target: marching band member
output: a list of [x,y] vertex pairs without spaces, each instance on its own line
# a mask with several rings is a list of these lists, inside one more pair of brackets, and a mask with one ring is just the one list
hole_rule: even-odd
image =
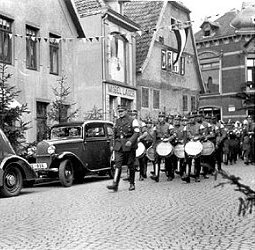
[[[195,118],[197,115],[197,113],[191,113],[190,116],[190,123],[187,129],[187,139],[190,140],[199,140],[203,139],[203,137],[201,133],[201,129],[203,125],[198,123]],[[195,182],[200,182],[201,163],[200,161],[201,159],[200,155],[196,156],[194,160],[195,164]],[[192,158],[186,155],[186,159],[188,166],[188,171],[184,177],[181,179],[189,183],[190,181],[191,168],[192,162]]]
[[[136,157],[135,164],[137,170],[139,167],[139,180],[141,181],[145,178],[144,169],[144,158],[146,157],[145,154],[138,159]],[[130,113],[131,117],[138,122],[140,129],[140,134],[138,138],[138,142],[140,142],[140,139],[144,132],[145,132],[146,128],[146,124],[142,121],[138,119],[138,114],[137,110],[132,110]],[[142,143],[144,144],[143,141]]]
[[[157,154],[156,149],[157,145],[164,139],[169,139],[170,136],[169,125],[166,121],[165,123],[165,114],[164,112],[160,112],[158,116],[158,123],[154,128],[154,133],[153,138],[154,136],[153,142],[153,146],[155,150],[155,163],[156,161],[155,170],[155,174],[150,178],[158,182],[159,180],[160,170],[160,166],[162,158]],[[169,158],[165,158],[165,169],[169,169],[169,167],[170,163]]]
[[[146,150],[153,145],[153,136],[154,132],[153,127],[153,123],[151,119],[149,117],[146,122],[146,126],[142,128],[142,134],[139,136],[138,141],[141,141],[145,146]],[[143,157],[139,159],[140,169],[140,180],[143,180],[143,178],[147,178],[147,171],[148,159],[146,155],[143,156]],[[155,173],[155,161],[152,160],[153,168],[153,173]]]
[[118,107],[119,117],[116,121],[114,128],[114,140],[113,149],[115,152],[115,167],[116,165],[114,177],[112,185],[108,185],[107,188],[117,192],[120,179],[122,168],[123,163],[126,162],[129,170],[129,178],[130,184],[129,191],[135,190],[135,168],[134,163],[136,156],[137,143],[137,139],[139,135],[139,125],[137,121],[133,119],[127,114],[127,109],[123,106],[119,105]]
[[[181,116],[177,115],[176,116],[174,119],[174,127],[172,131],[172,132],[174,135],[174,140],[171,141],[171,143],[174,147],[178,145],[179,144],[184,144],[185,138],[185,128],[182,124],[181,126]],[[173,164],[173,168],[176,169],[177,169],[178,165],[178,160],[179,160],[180,167],[179,172],[181,178],[186,170],[186,168],[185,159],[183,158],[178,159],[177,157],[174,153],[171,158]]]

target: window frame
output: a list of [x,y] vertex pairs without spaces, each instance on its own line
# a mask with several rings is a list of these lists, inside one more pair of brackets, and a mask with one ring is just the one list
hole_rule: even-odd
[[[142,87],[141,90],[141,107],[144,108],[149,108],[149,98],[150,100],[149,95],[149,88],[145,87]],[[143,92],[144,94],[143,90],[144,92],[146,90],[147,94],[147,98],[146,105],[147,103],[146,107],[144,104],[143,106],[144,102],[144,97]]]
[[[12,37],[12,28],[13,20],[10,19],[4,16],[0,15],[0,33],[1,49],[2,53],[0,55],[0,62],[8,64],[12,64]],[[8,39],[7,44],[7,55],[5,59],[4,57],[5,50],[6,43],[5,45],[6,38]],[[6,27],[10,29],[3,28]],[[4,24],[5,22],[5,26]]]
[[169,50],[167,52],[167,70],[172,71],[173,65],[173,58],[172,60],[173,56],[173,52]]
[[161,68],[162,70],[166,70],[166,51],[167,50],[163,49],[161,51]]
[[185,65],[186,67],[185,63],[186,61],[184,56],[181,56],[180,59],[180,66],[179,71],[180,75],[184,76],[185,74]]
[[[153,109],[160,109],[160,90],[156,89],[153,89]],[[158,93],[158,104],[156,107],[155,102],[155,93]]]
[[[37,125],[37,141],[40,141],[44,139],[47,139],[48,135],[47,126],[47,111],[49,103],[40,101],[36,101],[36,118],[37,122],[36,127]],[[44,112],[37,112],[41,110]]]
[[[51,33],[49,35],[49,56],[50,70],[50,74],[59,75],[60,70],[60,37]],[[54,53],[57,56],[56,61],[57,66],[54,66]],[[59,42],[57,42],[58,40]],[[55,69],[56,67],[56,71]]]
[[192,95],[190,98],[191,102],[191,111],[195,111],[196,109],[196,97]]
[[188,111],[188,96],[187,95],[183,95],[182,98],[182,103],[183,111]]
[[[38,66],[38,59],[37,61],[38,55],[38,45],[37,41],[38,29],[29,25],[26,25],[26,67],[29,69],[33,70],[37,70]],[[28,47],[32,48],[34,55],[34,56],[31,55],[31,51]],[[29,35],[28,30],[30,30],[30,34]],[[33,36],[34,40],[32,38]]]

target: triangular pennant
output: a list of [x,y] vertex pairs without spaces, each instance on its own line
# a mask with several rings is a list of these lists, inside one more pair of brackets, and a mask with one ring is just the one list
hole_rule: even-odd
[[41,41],[41,37],[37,37],[37,39],[40,43]]
[[37,39],[33,36],[31,36],[31,40],[34,41]]
[[179,58],[181,57],[182,53],[183,52],[186,45],[188,35],[189,27],[187,27],[183,29],[174,29],[174,32],[176,36],[178,49],[178,53],[176,57],[174,63],[173,61],[173,66],[177,61],[178,63]]
[[45,42],[49,41],[48,40],[48,38],[44,38]]
[[9,33],[9,38],[12,39],[13,34]]
[[136,32],[138,33],[137,34],[140,36],[142,36],[142,31],[140,30]]
[[99,42],[99,37],[95,37],[98,42]]
[[149,34],[149,30],[147,30],[143,31],[147,34]]
[[88,38],[91,43],[93,40],[93,38],[91,37],[89,38]]

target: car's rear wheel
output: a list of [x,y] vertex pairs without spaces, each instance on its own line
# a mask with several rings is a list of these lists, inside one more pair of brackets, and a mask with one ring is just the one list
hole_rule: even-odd
[[11,163],[13,164],[8,165],[4,171],[3,180],[3,185],[0,189],[0,195],[4,197],[11,197],[19,195],[20,192],[23,186],[23,180],[21,172],[17,166],[18,165]]
[[72,162],[69,160],[65,160],[61,162],[59,168],[59,179],[61,183],[64,187],[68,187],[72,186],[74,178],[74,174]]

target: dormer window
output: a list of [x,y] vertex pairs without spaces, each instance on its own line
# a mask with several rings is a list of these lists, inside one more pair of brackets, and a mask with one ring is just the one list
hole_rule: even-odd
[[205,24],[207,25],[204,25],[203,30],[204,32],[204,36],[207,37],[211,35],[211,26],[209,24]]
[[204,36],[210,36],[211,33],[210,30],[205,30],[204,32]]
[[203,30],[204,36],[205,37],[207,37],[215,35],[215,33],[219,27],[219,24],[214,22],[207,21],[203,21],[205,22],[199,27]]

